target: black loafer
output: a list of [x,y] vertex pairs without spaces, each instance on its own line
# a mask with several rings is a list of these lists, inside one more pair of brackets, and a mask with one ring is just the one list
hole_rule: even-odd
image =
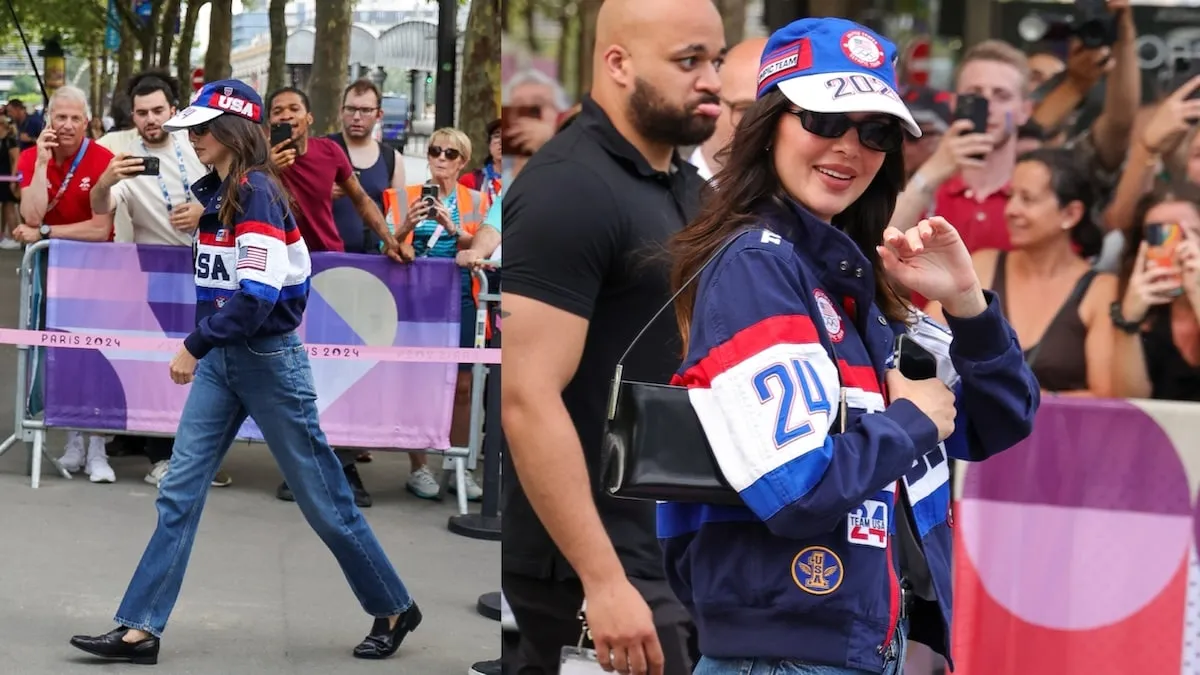
[[129,629],[123,626],[99,636],[76,635],[69,640],[71,645],[93,656],[108,660],[128,662],[141,665],[153,665],[157,663],[160,646],[159,638],[150,636],[136,643],[127,643],[122,639]]
[[414,601],[411,607],[399,616],[394,628],[389,628],[389,618],[375,618],[370,634],[353,650],[354,657],[364,659],[383,659],[392,655],[399,647],[407,635],[415,630],[422,620],[422,614]]

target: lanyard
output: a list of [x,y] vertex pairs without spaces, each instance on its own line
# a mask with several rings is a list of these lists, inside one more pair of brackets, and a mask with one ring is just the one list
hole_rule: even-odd
[[50,202],[46,210],[46,214],[53,210],[65,192],[90,144],[90,139],[85,137],[82,144],[73,161],[57,192]]
[[[168,134],[175,152],[178,161],[181,179],[183,185],[184,203],[190,203],[191,199],[190,188],[184,157],[177,140],[174,135]],[[165,180],[161,172],[156,176],[165,201],[168,214],[172,213],[173,207],[170,194]],[[138,139],[142,147],[148,156],[150,152],[143,139]]]

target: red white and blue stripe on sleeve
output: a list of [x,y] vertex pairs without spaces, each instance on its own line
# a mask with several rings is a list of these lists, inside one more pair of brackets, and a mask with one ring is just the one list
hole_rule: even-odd
[[905,427],[920,423],[906,418],[921,413],[902,409],[860,417],[842,433],[832,433],[843,389],[848,405],[873,413],[885,409],[876,374],[865,353],[845,356],[852,362],[835,364],[821,341],[813,319],[816,301],[803,280],[800,261],[789,242],[767,231],[752,231],[739,236],[705,276],[697,300],[687,359],[675,382],[689,389],[689,396],[722,474],[753,513],[780,536],[805,536],[828,529],[832,524],[908,470],[915,456],[914,442]]

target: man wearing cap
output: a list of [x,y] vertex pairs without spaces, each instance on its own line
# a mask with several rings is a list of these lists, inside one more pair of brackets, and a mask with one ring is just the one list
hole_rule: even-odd
[[[390,187],[401,191],[405,185],[404,163],[399,151],[371,138],[372,129],[383,118],[380,89],[368,79],[361,79],[350,84],[344,92],[341,113],[342,132],[330,134],[327,138],[340,146],[350,162],[354,173],[363,189],[380,210],[384,211],[383,194]],[[346,196],[341,187],[335,184],[333,190],[332,213],[346,252],[363,253],[380,253],[380,240],[364,221],[351,198]]]
[[918,85],[907,88],[902,95],[922,133],[919,138],[907,134],[904,145],[904,161],[907,178],[911,179],[921,166],[933,155],[952,122],[953,95],[949,92]]

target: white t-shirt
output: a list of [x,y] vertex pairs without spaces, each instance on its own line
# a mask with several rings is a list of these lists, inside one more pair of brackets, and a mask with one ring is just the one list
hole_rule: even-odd
[[[191,233],[178,231],[169,223],[170,210],[186,203],[196,201],[189,187],[206,175],[209,170],[198,159],[185,132],[174,132],[167,143],[157,148],[150,148],[143,145],[140,138],[135,136],[121,151],[138,156],[151,156],[159,159],[160,176],[138,176],[122,180],[113,188],[112,193],[118,212],[115,241],[153,244],[191,246],[193,237]],[[122,227],[121,211],[128,214],[128,227]],[[181,175],[180,157],[182,157],[183,171]]]

